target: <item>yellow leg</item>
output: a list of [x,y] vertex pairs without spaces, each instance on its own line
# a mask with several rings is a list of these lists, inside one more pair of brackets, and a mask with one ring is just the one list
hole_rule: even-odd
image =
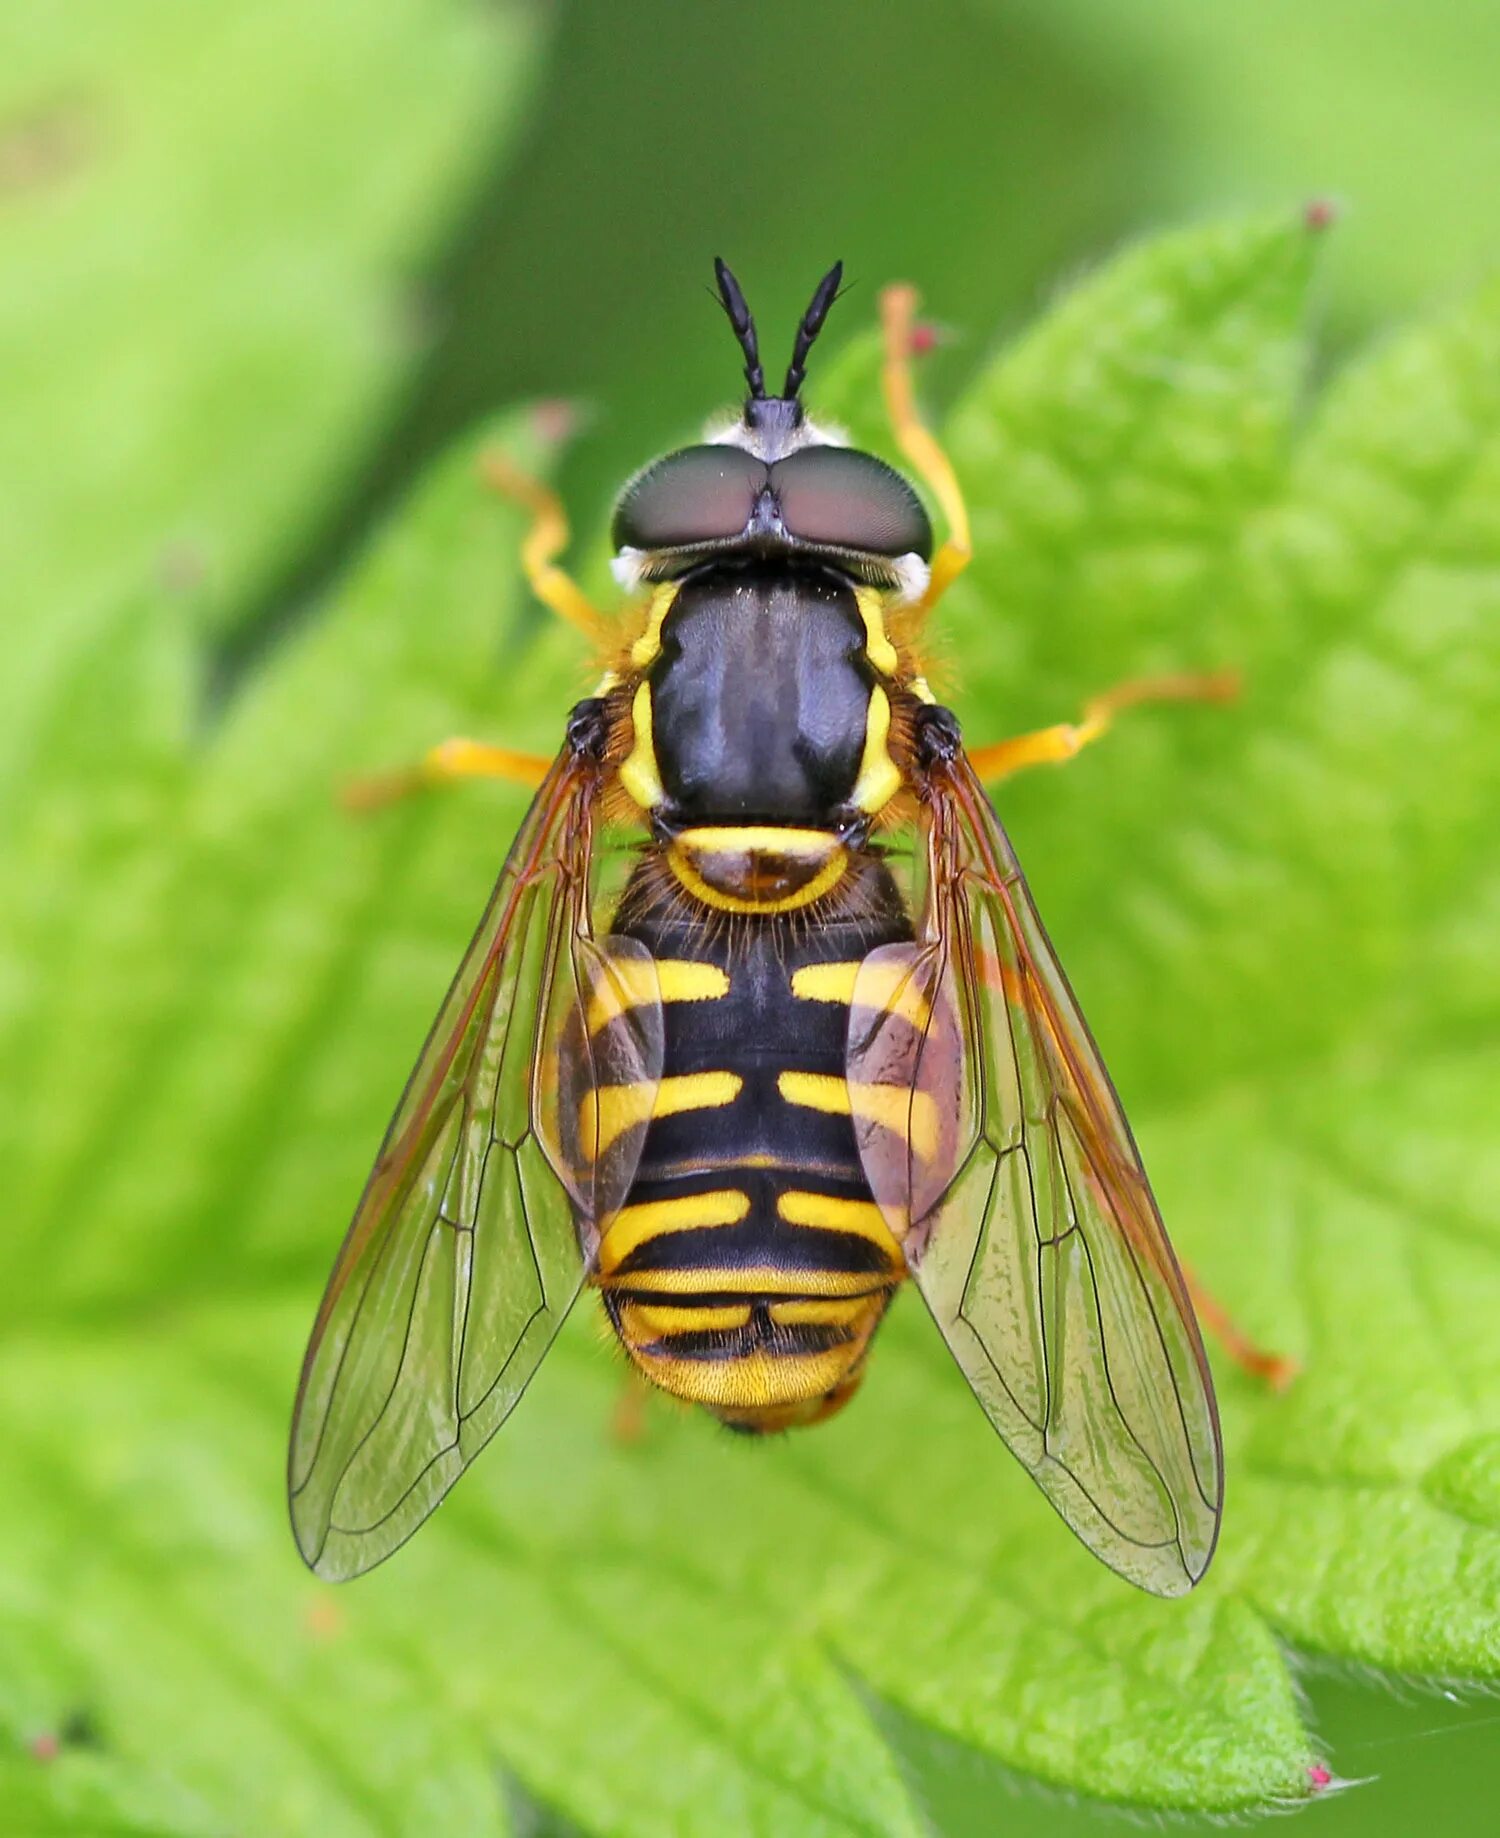
[[363,812],[381,808],[406,796],[473,778],[499,778],[535,789],[541,783],[552,763],[546,759],[462,738],[450,738],[431,749],[416,767],[358,780],[345,787],[342,799],[347,809]]
[[900,450],[936,499],[948,526],[947,538],[933,559],[929,584],[920,604],[923,612],[932,606],[971,561],[972,545],[967,510],[957,478],[942,447],[921,420],[916,405],[911,372],[914,314],[919,300],[915,288],[902,284],[883,289],[880,304],[885,343],[883,385],[888,415]]
[[979,777],[991,781],[1002,779],[1033,765],[1068,761],[1107,732],[1118,714],[1129,708],[1153,702],[1200,701],[1219,703],[1233,701],[1240,691],[1239,673],[1228,671],[1204,674],[1181,674],[1130,680],[1092,699],[1085,707],[1080,723],[1063,723],[972,750],[969,757]]
[[547,487],[520,470],[502,453],[490,452],[481,461],[484,480],[497,493],[523,506],[532,514],[532,523],[522,544],[521,559],[526,577],[538,599],[596,645],[608,639],[610,627],[607,617],[594,606],[570,576],[554,560],[568,546],[569,526],[561,500]]

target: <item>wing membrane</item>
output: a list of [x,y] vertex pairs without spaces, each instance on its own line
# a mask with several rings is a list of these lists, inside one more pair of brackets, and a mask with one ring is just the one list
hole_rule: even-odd
[[[540,788],[394,1117],[329,1281],[304,1362],[289,1451],[289,1491],[294,1534],[309,1566],[331,1579],[355,1575],[388,1555],[426,1518],[514,1406],[580,1290],[606,1216],[623,1202],[640,1149],[640,1130],[607,1146],[579,1141],[573,1106],[591,1085],[655,1081],[660,1076],[661,1024],[651,959],[634,941],[592,938],[589,882],[594,783],[592,772],[565,755]],[[613,988],[617,1020],[593,1037],[587,1032],[586,1004]]]
[[1222,1500],[1222,1464],[1213,1388],[1192,1309],[1118,1100],[1043,929],[1013,851],[966,760],[940,770],[926,819],[929,871],[920,941],[881,948],[864,962],[855,987],[848,1057],[849,1083],[907,1089],[906,1128],[873,1123],[890,1105],[854,1104],[862,1157],[875,1197],[904,1242],[915,1280],[987,1415],[1077,1535],[1116,1571],[1154,1594],[1181,1595],[1202,1576],[1214,1548]]

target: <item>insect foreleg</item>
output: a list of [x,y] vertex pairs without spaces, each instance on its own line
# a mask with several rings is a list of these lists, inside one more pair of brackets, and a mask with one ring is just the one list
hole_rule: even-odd
[[608,640],[612,628],[608,616],[596,608],[569,574],[555,563],[569,542],[569,524],[562,502],[552,490],[519,469],[505,454],[490,451],[480,461],[485,482],[500,495],[525,507],[533,518],[521,548],[521,562],[529,584],[539,600],[596,645]]
[[1191,701],[1222,703],[1233,700],[1239,694],[1240,680],[1236,671],[1201,674],[1179,674],[1129,680],[1088,701],[1077,723],[1061,723],[972,750],[969,756],[979,777],[992,783],[1034,765],[1066,762],[1109,731],[1117,715],[1129,708],[1148,703]]
[[972,560],[972,546],[967,509],[958,480],[943,448],[919,417],[912,382],[913,318],[918,301],[916,290],[907,285],[894,285],[883,290],[880,303],[886,350],[882,378],[887,411],[898,446],[937,501],[949,528],[946,540],[933,559],[928,587],[920,603],[920,611],[928,610]]

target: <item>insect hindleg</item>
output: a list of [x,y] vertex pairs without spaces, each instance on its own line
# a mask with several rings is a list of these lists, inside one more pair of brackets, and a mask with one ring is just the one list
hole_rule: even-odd
[[1089,700],[1078,723],[1062,723],[971,750],[970,759],[979,777],[992,783],[1033,765],[1066,762],[1109,731],[1116,716],[1126,709],[1148,703],[1185,701],[1226,702],[1237,697],[1241,685],[1237,672],[1227,671],[1203,674],[1180,674],[1129,680]]
[[415,767],[354,781],[344,789],[343,802],[349,810],[366,811],[377,809],[412,794],[472,778],[502,779],[535,789],[544,779],[551,763],[547,759],[456,736],[434,746]]
[[631,1365],[624,1376],[611,1417],[611,1435],[616,1442],[628,1446],[641,1441],[646,1429],[646,1416],[650,1387],[646,1379]]
[[943,448],[922,421],[916,405],[912,379],[913,319],[919,296],[911,286],[902,284],[884,288],[880,304],[885,346],[882,380],[888,415],[900,450],[936,499],[948,526],[947,538],[933,559],[929,584],[920,604],[923,611],[932,606],[972,559],[972,546],[967,509],[958,480]]
[[1183,1265],[1183,1275],[1193,1307],[1201,1326],[1219,1345],[1228,1358],[1243,1371],[1278,1391],[1286,1389],[1298,1374],[1300,1367],[1294,1358],[1269,1351],[1256,1344],[1240,1329],[1227,1309],[1204,1285],[1189,1267]]
[[521,548],[521,560],[528,582],[540,601],[596,645],[609,638],[610,622],[555,559],[569,544],[569,524],[560,498],[549,488],[519,469],[505,454],[490,451],[481,461],[485,482],[500,495],[521,505],[531,513],[532,521]]

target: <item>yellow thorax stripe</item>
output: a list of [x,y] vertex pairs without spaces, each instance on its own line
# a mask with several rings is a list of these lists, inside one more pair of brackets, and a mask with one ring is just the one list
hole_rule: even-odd
[[585,1093],[579,1105],[579,1135],[583,1156],[592,1162],[633,1126],[648,1119],[729,1105],[738,1097],[744,1082],[739,1075],[725,1071],[707,1071],[661,1079],[656,1085],[648,1080],[617,1086],[606,1086]]
[[681,584],[675,581],[661,584],[653,594],[647,608],[647,621],[641,636],[635,640],[631,648],[630,661],[635,671],[647,670],[660,653],[662,626]]
[[910,965],[896,960],[867,965],[858,960],[804,966],[792,972],[791,987],[793,996],[802,1000],[853,1004],[857,981],[861,987],[862,1006],[894,1013],[919,1029],[926,1027],[932,1011]]
[[885,689],[877,684],[871,691],[867,708],[865,743],[858,776],[850,795],[850,804],[869,815],[877,814],[902,787],[902,776],[890,754],[888,745],[891,717],[890,701]]
[[[657,1235],[737,1224],[749,1214],[750,1198],[740,1190],[728,1189],[664,1200],[642,1202],[622,1208],[607,1226],[600,1248],[600,1270],[608,1273],[636,1249]],[[693,1286],[700,1291],[709,1286],[697,1281]],[[653,1276],[652,1287],[662,1287]]]
[[886,678],[893,678],[897,675],[899,664],[898,654],[885,629],[883,596],[880,589],[866,586],[856,590],[856,601],[866,632],[866,653],[873,667]]
[[730,978],[717,966],[692,960],[620,958],[611,960],[594,987],[586,1018],[588,1033],[593,1034],[626,1011],[659,998],[664,1003],[713,1000],[729,994]]
[[905,1085],[851,1083],[841,1076],[787,1071],[777,1076],[779,1093],[788,1103],[869,1120],[899,1135],[923,1159],[932,1160],[937,1148],[938,1120],[935,1102],[930,1094]]
[[633,748],[619,768],[619,780],[628,795],[643,809],[650,809],[662,802],[665,794],[654,749],[653,713],[650,682],[643,680],[637,687],[632,704]]

